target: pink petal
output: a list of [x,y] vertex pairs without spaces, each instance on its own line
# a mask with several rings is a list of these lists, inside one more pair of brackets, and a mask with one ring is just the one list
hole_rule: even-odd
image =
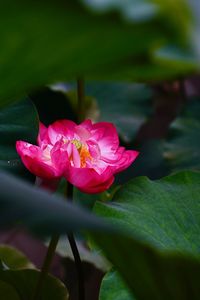
[[80,159],[80,155],[75,145],[72,144],[72,159],[74,166],[74,167],[79,168],[80,168],[81,163]]
[[64,176],[68,181],[79,189],[83,192],[88,193],[99,193],[109,188],[112,183],[113,183],[114,179],[111,169],[109,169],[100,175],[93,169],[89,168],[80,168],[70,167]]
[[98,159],[99,159],[101,154],[99,146],[95,141],[90,140],[88,141],[87,142],[87,143],[90,155],[93,157],[91,158]]
[[106,122],[100,122],[93,125],[93,130],[95,131],[92,137],[98,141],[98,143],[101,142],[106,146],[107,145],[112,146],[114,150],[115,149],[119,146],[119,140],[117,131],[115,127],[112,123]]
[[37,146],[21,141],[17,141],[16,144],[16,148],[18,153],[22,160],[22,161],[28,170],[35,175],[42,178],[48,179],[52,179],[60,176],[59,171],[57,170],[52,166],[44,161],[41,149]]
[[87,160],[86,163],[86,167],[89,168],[93,169],[100,175],[106,171],[110,166],[106,163],[104,161],[100,160],[95,161]]
[[123,155],[123,153],[125,150],[125,148],[123,147],[121,147],[117,149],[117,151],[113,152],[115,151],[112,151],[108,152],[103,154],[105,155],[101,155],[101,160],[109,164],[110,165],[114,165],[118,164],[121,159]]
[[113,184],[114,180],[114,176],[110,177],[107,181],[103,182],[99,182],[99,184],[86,187],[80,188],[80,191],[85,192],[83,193],[94,194],[103,192],[108,189],[109,189],[112,184]]
[[92,135],[92,139],[95,139],[99,146],[101,153],[102,160],[103,159],[107,159],[112,160],[112,161],[117,159],[117,157],[113,155],[117,150],[119,146],[119,140],[118,135],[116,129],[113,124],[105,122],[101,122],[93,125],[93,129],[95,129]]
[[84,121],[78,126],[80,126],[84,128],[91,132],[91,131],[93,127],[93,125],[90,119],[88,119]]
[[48,143],[48,140],[47,129],[44,124],[40,122],[39,125],[39,131],[38,135],[37,140],[38,145],[41,146],[42,143]]
[[75,129],[77,125],[73,122],[68,120],[60,120],[53,123],[53,124],[48,127],[48,132],[49,138],[52,144],[54,144],[58,141],[63,137],[64,137],[67,139],[72,139],[74,136]]
[[53,147],[50,152],[52,164],[58,171],[57,171],[60,176],[62,176],[65,169],[69,163],[69,159],[68,152],[65,148],[64,150],[62,146],[62,141],[58,141]]
[[76,127],[75,130],[75,134],[76,134],[75,136],[76,138],[82,140],[80,141],[84,142],[90,138],[91,137],[91,133],[88,131],[90,130],[88,130],[81,125],[80,125]]
[[73,146],[72,148],[73,144],[70,142],[68,143],[67,143],[65,147],[67,152],[68,152],[68,157],[70,158],[72,155],[73,148],[72,150]]
[[129,167],[137,157],[139,154],[139,152],[138,151],[130,150],[125,150],[121,158],[118,162],[114,167],[114,173],[117,173],[122,171]]
[[32,157],[37,157],[42,155],[42,152],[40,147],[39,146],[35,146],[29,143],[22,141],[17,141],[16,143],[16,147],[17,153],[21,156],[28,155]]

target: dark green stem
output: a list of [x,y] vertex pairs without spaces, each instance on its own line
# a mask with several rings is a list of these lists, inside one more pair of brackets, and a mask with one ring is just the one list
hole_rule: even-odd
[[77,105],[78,109],[78,121],[81,122],[84,120],[85,116],[85,95],[84,82],[83,78],[78,78],[77,81],[77,89],[78,101]]
[[47,251],[46,256],[44,260],[40,275],[35,291],[33,295],[33,300],[39,300],[41,296],[43,285],[50,268],[55,252],[59,240],[59,236],[58,235],[54,235],[51,240]]
[[[68,236],[69,243],[72,251],[76,268],[77,273],[78,285],[78,299],[81,300],[85,300],[85,290],[84,281],[84,277],[81,259],[80,256],[73,233],[70,233],[66,236]],[[69,183],[68,182],[67,187],[66,196],[68,201],[72,201],[73,197],[73,186]]]
[[85,292],[84,281],[84,277],[82,265],[81,259],[79,253],[74,236],[72,235],[74,234],[68,234],[68,238],[69,242],[74,258],[74,260],[77,272],[78,286],[78,299],[81,300],[85,300]]

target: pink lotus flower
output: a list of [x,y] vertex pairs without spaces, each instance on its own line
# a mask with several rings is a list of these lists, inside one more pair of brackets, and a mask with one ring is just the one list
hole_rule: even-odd
[[123,147],[119,147],[119,141],[116,129],[113,124],[105,122],[101,122],[94,124],[89,120],[87,120],[78,125],[71,121],[67,120],[61,120],[55,122],[47,128],[41,122],[38,138],[38,146],[33,145],[23,141],[17,141],[16,146],[17,151],[26,167],[34,174],[39,177],[46,180],[58,179],[63,176],[72,184],[83,192],[90,193],[99,193],[109,188],[113,182],[115,174],[124,170],[135,160],[138,155],[138,151],[127,150]]

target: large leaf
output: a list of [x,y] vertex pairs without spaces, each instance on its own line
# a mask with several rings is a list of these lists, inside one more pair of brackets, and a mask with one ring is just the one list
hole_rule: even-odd
[[11,105],[4,109],[0,110],[0,137],[1,135],[0,144],[0,168],[2,168],[13,173],[17,173],[18,175],[22,175],[27,176],[28,173],[22,164],[20,159],[16,151],[15,145],[17,140],[24,140],[31,143],[36,143],[36,139],[38,132],[38,127],[39,121],[37,112],[32,102],[27,98],[19,103]]
[[[116,193],[112,202],[107,204],[98,202],[95,206],[95,212],[102,216],[106,217],[116,225],[121,225],[140,239],[147,241],[157,248],[164,250],[176,250],[183,253],[187,252],[199,257],[199,253],[200,212],[200,187],[199,185],[200,173],[196,173],[184,172],[156,181],[151,181],[144,177],[134,179],[127,184]],[[110,289],[110,300],[114,294],[120,295],[122,300],[130,296],[125,286],[121,291],[122,284],[117,275],[112,273],[108,275],[103,282],[101,295],[103,296],[101,300],[108,299],[104,296]],[[179,292],[174,290],[174,296],[170,295],[169,299],[197,299],[195,295],[189,294],[185,297]],[[177,273],[176,258],[173,272],[174,272],[177,287],[185,284],[179,282],[180,277]],[[127,270],[131,269],[130,263],[129,250],[127,249],[124,253],[127,263]],[[166,294],[161,296],[154,295],[155,299],[167,299],[170,288],[165,286],[166,290]],[[167,262],[164,262],[165,265],[160,274],[168,277],[167,273],[172,266],[166,267]],[[135,272],[138,277],[138,271],[136,265],[133,265],[134,270],[130,277],[135,282],[133,278]],[[152,285],[151,279],[153,278],[152,269],[149,275],[148,284]],[[184,265],[178,267],[185,273],[186,262]],[[172,262],[171,259],[165,257],[166,261],[168,260],[169,266]],[[152,262],[152,265],[156,270],[157,262]],[[140,261],[142,270],[145,274],[144,265]],[[140,258],[135,258],[134,263],[138,262]],[[133,247],[126,245],[133,252]],[[162,286],[163,281],[162,279],[158,285]],[[147,295],[143,298],[138,297],[138,299],[147,299]],[[147,258],[149,253],[145,253]],[[184,291],[187,295],[188,292]]]
[[134,299],[130,292],[125,284],[119,276],[115,271],[110,271],[104,276],[101,287],[99,298],[99,300],[132,300]]
[[14,287],[13,287],[9,284],[5,282],[0,280],[0,298],[6,300],[20,300],[20,298],[17,292]]
[[[0,61],[0,78],[1,86],[0,93],[1,105],[10,102],[12,97],[22,95],[25,91],[59,80],[74,79],[81,74],[88,78],[103,78],[132,79],[136,77],[153,80],[152,74],[165,76],[159,64],[155,63],[152,54],[154,50],[169,43],[177,43],[180,47],[185,40],[189,40],[187,33],[189,26],[190,18],[186,12],[187,8],[184,2],[179,1],[182,7],[172,6],[174,14],[169,13],[170,6],[163,5],[161,1],[156,4],[152,1],[143,0],[143,7],[140,0],[120,5],[117,14],[115,9],[111,9],[110,13],[94,14],[88,5],[84,7],[78,0],[65,1],[61,0],[55,1],[9,0],[0,2],[0,34],[1,38]],[[130,19],[130,24],[123,20],[124,12],[134,14],[136,8],[138,13]],[[166,66],[166,76],[179,73],[178,67],[173,69]],[[143,11],[148,16],[144,17]],[[193,64],[192,69],[196,68]]]
[[[8,270],[0,271],[0,279],[10,285],[16,290],[20,300],[24,300],[31,299],[33,295],[34,290],[40,276],[40,272],[36,270],[30,270]],[[68,300],[68,293],[66,288],[62,282],[52,276],[48,275],[44,282],[44,284],[41,293],[41,300],[47,300],[45,299],[54,300]],[[16,299],[8,298],[10,300],[14,300]]]
[[139,177],[132,180],[121,188],[114,196],[113,202],[107,203],[103,203],[97,202],[95,206],[95,211],[98,215],[106,217],[115,224],[119,224],[123,227],[134,232],[134,234],[150,243],[160,249],[164,249],[177,250],[181,252],[187,252],[198,255],[200,254],[199,247],[200,238],[199,234],[200,230],[200,187],[199,183],[200,173],[185,172],[172,175],[156,181],[152,181],[145,177]]
[[[151,299],[158,300],[166,300],[170,299],[175,300],[198,300],[200,291],[199,281],[200,275],[200,259],[190,257],[175,253],[157,251],[135,240],[131,237],[131,233],[129,231],[129,237],[125,234],[99,234],[95,237],[98,244],[104,251],[125,280],[135,299],[142,300],[147,300]],[[112,292],[114,292],[119,295],[127,295],[126,291],[118,289]],[[118,287],[122,288],[122,284],[120,282]],[[114,282],[110,284],[112,285],[115,283],[115,278],[113,278]],[[112,289],[111,285],[108,289]]]

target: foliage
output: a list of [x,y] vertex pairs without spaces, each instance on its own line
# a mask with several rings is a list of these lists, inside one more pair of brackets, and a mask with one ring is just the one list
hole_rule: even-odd
[[[143,0],[143,7],[140,1],[129,1],[123,6],[117,1],[106,1],[116,3],[118,13],[113,13],[114,8],[108,13],[92,13],[89,6],[85,7],[81,1],[48,1],[22,1],[13,1],[0,2],[1,36],[0,64],[1,100],[1,105],[5,104],[18,97],[28,90],[59,80],[74,79],[81,74],[90,79],[113,79],[117,80],[134,79],[151,80],[175,76],[197,69],[195,64],[185,64],[183,69],[179,59],[177,64],[174,60],[169,64],[171,58],[167,57],[167,64],[163,64],[165,57],[157,61],[154,51],[166,45],[175,44],[188,52],[187,42],[191,39],[188,34],[191,22],[184,1],[180,1],[182,9],[177,5],[167,1],[162,2],[148,1]],[[133,10],[133,17],[129,22],[125,22],[121,16],[125,12],[129,13]],[[134,17],[134,9],[130,9],[130,5],[138,10],[136,21]],[[146,11],[147,17],[142,13]]]
[[[198,235],[200,223],[199,212],[199,173],[180,173],[173,176],[167,177],[157,181],[151,181],[141,177],[134,180],[123,186],[114,196],[113,202],[109,203],[105,203],[97,202],[95,206],[95,211],[100,215],[108,218],[115,226],[119,224],[123,227],[127,228],[128,232],[135,235],[139,239],[147,242],[157,248],[162,250],[173,251],[177,251],[180,253],[190,253],[194,256],[199,257],[199,246]],[[126,250],[127,270],[130,269],[130,260],[128,260],[128,250]],[[169,296],[180,300],[182,296],[178,294],[173,296]],[[164,300],[167,293],[167,289],[160,298]],[[115,284],[119,294],[121,289],[118,290],[119,285]],[[134,283],[134,274],[132,274],[132,280]],[[106,280],[105,283],[108,289],[108,283]],[[176,265],[173,271],[176,272]],[[133,267],[134,272],[137,267]],[[144,282],[144,278],[142,278],[141,282]],[[114,278],[114,282],[118,280]],[[152,265],[156,268],[155,264]]]
[[169,133],[169,137],[165,145],[165,149],[164,155],[173,170],[179,170],[188,168],[193,169],[200,170],[199,157],[199,141],[200,135],[199,137],[200,131],[200,113],[199,115],[200,108],[200,104],[199,99],[195,100],[189,104],[187,108],[180,117],[175,120],[172,125]]
[[134,299],[130,292],[125,284],[116,272],[112,271],[109,271],[105,276],[102,282],[102,284],[99,299],[102,300],[106,299],[109,300],[116,299],[116,300],[120,299],[127,300],[132,300]]

